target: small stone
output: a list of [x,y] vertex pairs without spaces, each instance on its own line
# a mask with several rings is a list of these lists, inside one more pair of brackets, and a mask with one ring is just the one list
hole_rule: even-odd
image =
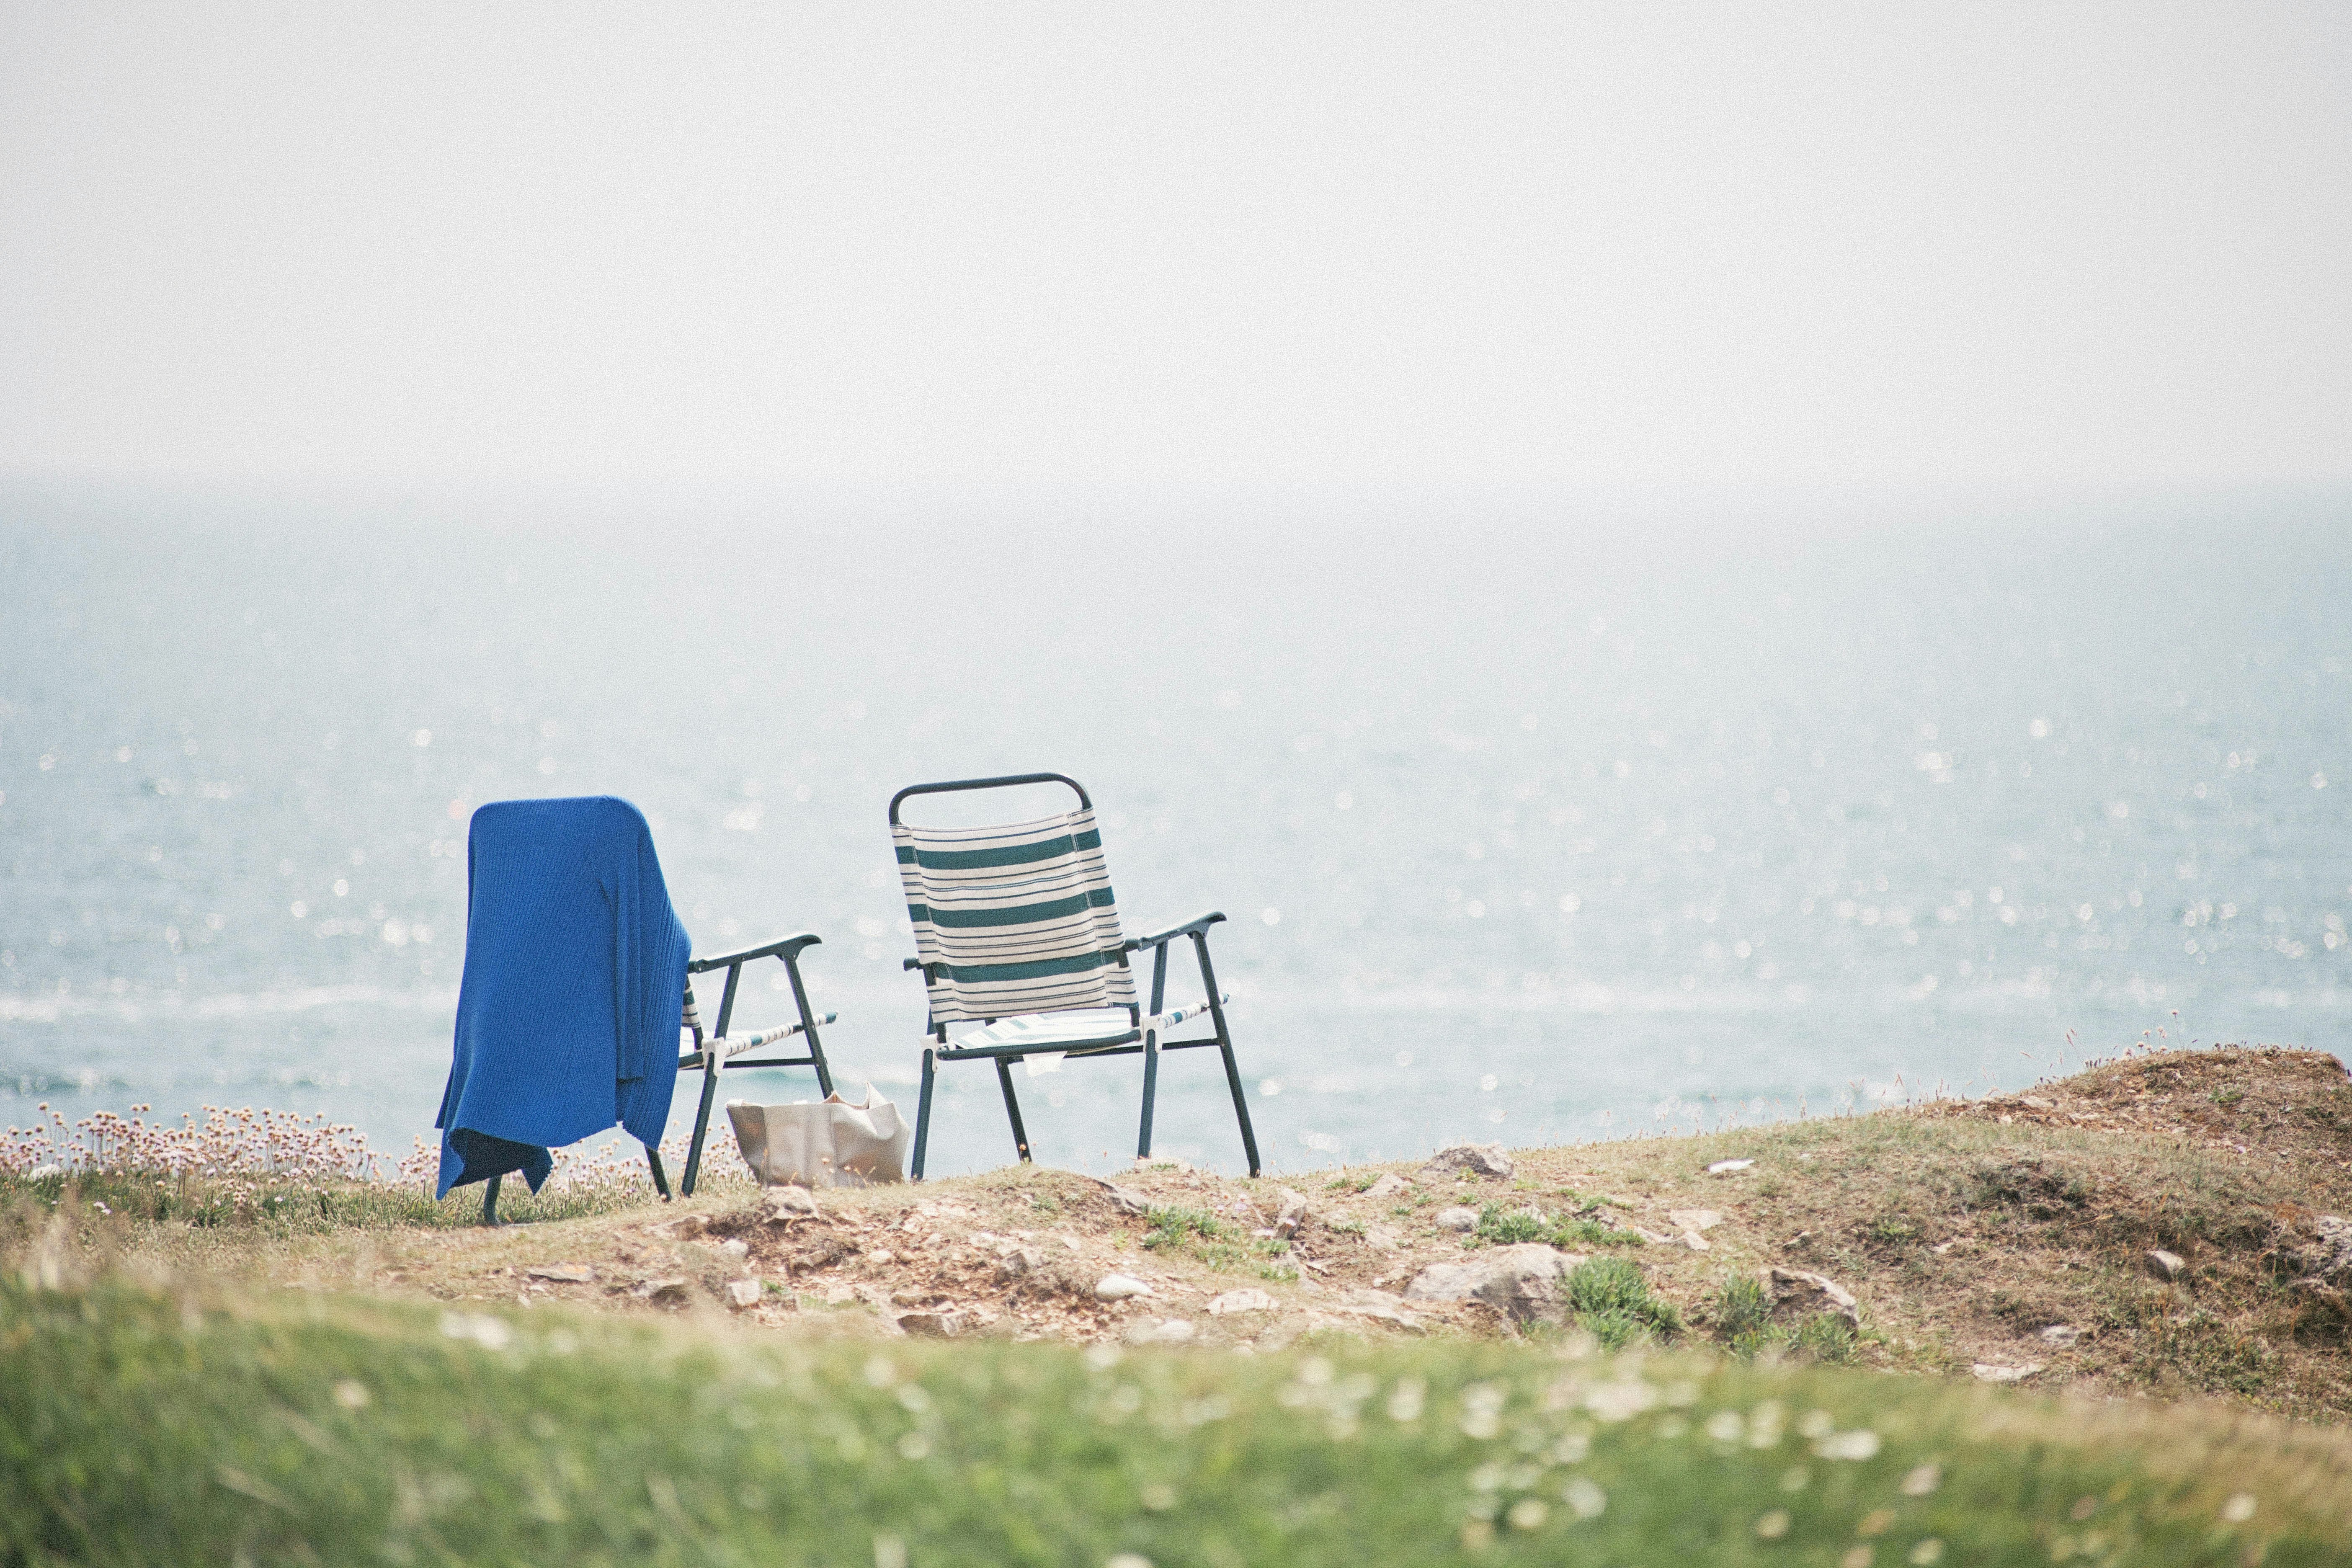
[[787,1225],[796,1220],[818,1217],[819,1211],[815,1196],[808,1189],[795,1185],[782,1185],[765,1189],[762,1199],[763,1218],[771,1225]]
[[1980,1381],[1994,1384],[2016,1384],[2031,1379],[2044,1370],[2041,1363],[2027,1363],[2021,1366],[2013,1366],[1979,1363],[1971,1365],[1972,1375]]
[[1342,1313],[1373,1319],[1413,1333],[1423,1332],[1421,1321],[1408,1311],[1402,1298],[1390,1292],[1372,1289],[1358,1289],[1349,1292],[1333,1310]]
[[866,1255],[868,1261],[877,1265],[888,1265],[896,1261],[895,1254],[886,1248],[877,1248]]
[[1751,1158],[1720,1160],[1706,1166],[1706,1173],[1718,1176],[1735,1174],[1753,1167],[1757,1161]]
[[1094,1294],[1097,1300],[1107,1302],[1113,1302],[1152,1294],[1151,1289],[1142,1282],[1129,1277],[1115,1273],[1102,1277],[1094,1289]]
[[740,1259],[748,1257],[750,1251],[749,1243],[738,1238],[730,1238],[720,1243],[719,1249],[725,1255],[730,1258]]
[[1109,1194],[1116,1206],[1125,1213],[1139,1215],[1147,1215],[1155,1205],[1150,1197],[1139,1192],[1114,1184],[1107,1184]]
[[725,1296],[730,1305],[736,1310],[744,1310],[759,1305],[763,1297],[764,1289],[761,1281],[755,1279],[730,1280],[725,1287]]
[[1685,1232],[1702,1233],[1722,1223],[1723,1216],[1718,1212],[1704,1209],[1680,1209],[1667,1212],[1669,1220]]
[[961,1313],[951,1310],[919,1310],[897,1314],[896,1322],[901,1331],[911,1336],[946,1339],[957,1337],[964,1329],[964,1319]]
[[2186,1270],[2186,1261],[2176,1254],[2163,1249],[2154,1249],[2146,1254],[2143,1265],[2151,1276],[2166,1282],[2178,1281]]
[[2053,1109],[2053,1102],[2045,1099],[2031,1095],[2024,1095],[2020,1097],[2020,1103],[2031,1110],[2046,1112]]
[[1479,1211],[1465,1206],[1454,1206],[1439,1210],[1433,1217],[1433,1222],[1440,1230],[1465,1233],[1475,1230],[1479,1217]]
[[584,1264],[570,1263],[558,1263],[533,1267],[525,1270],[527,1277],[560,1283],[591,1283],[594,1278],[593,1270]]
[[1246,1312],[1271,1312],[1278,1310],[1278,1303],[1270,1294],[1261,1289],[1246,1288],[1225,1292],[1213,1299],[1206,1307],[1211,1316],[1224,1316]]
[[1187,1320],[1171,1319],[1160,1323],[1150,1335],[1152,1342],[1166,1344],[1184,1343],[1193,1339],[1197,1333],[1196,1326]]
[[1467,1173],[1488,1179],[1509,1179],[1516,1169],[1500,1144],[1483,1145],[1465,1144],[1453,1146],[1436,1152],[1423,1167],[1423,1174]]
[[1368,1246],[1378,1251],[1394,1251],[1402,1245],[1402,1234],[1394,1227],[1376,1225],[1368,1227],[1365,1233],[1365,1239]]
[[2041,1330],[2038,1336],[2044,1343],[2059,1348],[2072,1347],[2081,1339],[2082,1331],[2078,1327],[2067,1324],[2050,1325]]
[[1785,1308],[1790,1315],[1801,1316],[1826,1312],[1844,1317],[1858,1328],[1860,1324],[1858,1302],[1851,1292],[1825,1276],[1773,1266],[1765,1281],[1773,1297],[1773,1314],[1780,1317]]
[[1045,1263],[1045,1255],[1035,1247],[1024,1246],[1010,1248],[998,1259],[997,1273],[1000,1281],[1008,1283],[1034,1272]]
[[1279,1187],[1276,1193],[1281,1205],[1274,1228],[1276,1238],[1288,1238],[1294,1237],[1307,1216],[1307,1199],[1287,1187]]
[[1372,1199],[1387,1199],[1408,1190],[1413,1185],[1409,1180],[1398,1173],[1391,1172],[1383,1173],[1366,1190],[1364,1196]]
[[681,1276],[643,1281],[632,1289],[631,1295],[658,1306],[674,1307],[685,1305],[689,1298],[689,1281]]

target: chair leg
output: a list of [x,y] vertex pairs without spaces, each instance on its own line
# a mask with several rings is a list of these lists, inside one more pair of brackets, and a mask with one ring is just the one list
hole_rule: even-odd
[[719,1064],[715,1052],[711,1052],[705,1068],[705,1083],[701,1092],[696,1125],[680,1185],[681,1196],[691,1196],[695,1189],[709,1118],[719,1080]]
[[1194,931],[1192,937],[1196,957],[1243,1139],[1251,1178],[1261,1174],[1261,1162],[1244,1091],[1211,958],[1205,931]]
[[1147,1030],[1143,1041],[1144,1071],[1140,1123],[1137,1152],[1139,1159],[1150,1156],[1160,1052],[1157,1030]]
[[1244,1091],[1234,1053],[1230,1044],[1221,1040],[1220,1047],[1225,1071],[1243,1139],[1250,1177],[1255,1178],[1261,1174],[1260,1159]]
[[486,1226],[496,1226],[501,1224],[497,1215],[496,1209],[502,1179],[502,1175],[492,1175],[487,1180],[480,1223]]
[[1012,1129],[1016,1143],[1019,1160],[1023,1163],[1031,1163],[1031,1152],[1009,1068],[1005,1059],[996,1058],[995,1066]]
[[922,1055],[920,1085],[911,1162],[910,1180],[919,1183],[923,1179],[936,1068],[935,1048],[927,1046]]
[[648,1142],[645,1147],[653,1182],[661,1200],[667,1202],[671,1200],[672,1194],[657,1147]]
[[791,988],[803,1026],[803,1034],[807,1043],[819,1086],[821,1098],[830,1099],[835,1091],[828,1063],[794,955],[788,953],[783,958]]

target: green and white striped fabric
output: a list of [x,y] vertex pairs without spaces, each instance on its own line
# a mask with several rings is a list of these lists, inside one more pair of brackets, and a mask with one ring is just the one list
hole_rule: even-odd
[[1092,810],[1082,809],[1027,823],[985,828],[932,828],[894,824],[893,837],[935,1026],[1079,1008],[1130,1007],[1137,1004],[1131,970],[1118,959],[1122,934]]

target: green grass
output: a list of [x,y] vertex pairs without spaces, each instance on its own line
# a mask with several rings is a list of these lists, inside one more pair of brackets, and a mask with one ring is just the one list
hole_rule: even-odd
[[[476,1185],[458,1189],[438,1203],[419,1188],[376,1183],[273,1178],[267,1175],[212,1178],[99,1170],[38,1177],[0,1173],[0,1215],[30,1208],[89,1207],[131,1221],[180,1223],[201,1228],[257,1227],[280,1233],[310,1234],[346,1228],[417,1227],[448,1228],[479,1224],[483,1188]],[[503,1184],[498,1211],[503,1220],[531,1222],[570,1219],[645,1205],[655,1196],[649,1181],[593,1183],[562,1188],[550,1185],[534,1195],[518,1176]],[[730,1183],[733,1172],[721,1171],[705,1179],[705,1190]]]
[[[233,1312],[118,1282],[48,1290],[0,1280],[0,1563],[814,1564],[1029,1564],[1095,1568],[1124,1552],[1158,1564],[1601,1563],[1753,1564],[1907,1563],[2320,1564],[2345,1561],[2352,1494],[2340,1439],[2188,1411],[2062,1411],[2017,1395],[1830,1369],[1750,1366],[1678,1356],[1617,1359],[1500,1342],[1321,1343],[1288,1355],[1083,1352],[1058,1346],[743,1336],[538,1312],[448,1313],[314,1295],[246,1297]],[[1624,1283],[1606,1268],[1588,1278],[1593,1300],[1632,1310]]]
[[1641,1247],[1644,1243],[1636,1233],[1611,1228],[1590,1218],[1579,1216],[1549,1216],[1534,1210],[1491,1202],[1483,1205],[1473,1239],[1491,1246],[1539,1242],[1568,1249],[1597,1247]]
[[1734,1355],[1743,1360],[1793,1353],[1823,1363],[1841,1363],[1852,1359],[1857,1343],[1854,1329],[1842,1318],[1830,1313],[1812,1314],[1792,1326],[1771,1322],[1772,1299],[1757,1278],[1737,1274],[1724,1280],[1712,1304],[1708,1318],[1717,1340]]
[[1618,1350],[1643,1337],[1671,1338],[1684,1327],[1678,1309],[1654,1295],[1638,1267],[1621,1258],[1590,1258],[1570,1270],[1567,1278],[1567,1295],[1578,1326],[1593,1334],[1604,1349]]
[[1281,1261],[1291,1251],[1288,1241],[1254,1237],[1242,1227],[1202,1210],[1157,1205],[1146,1213],[1149,1227],[1140,1244],[1147,1249],[1187,1256],[1222,1271],[1253,1271],[1264,1278],[1290,1280],[1297,1277],[1296,1268]]

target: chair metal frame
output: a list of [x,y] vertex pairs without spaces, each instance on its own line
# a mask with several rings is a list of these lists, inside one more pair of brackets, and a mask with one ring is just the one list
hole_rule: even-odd
[[[680,1185],[681,1196],[693,1195],[721,1069],[807,1066],[814,1067],[823,1096],[834,1094],[833,1079],[818,1032],[819,1026],[837,1022],[837,1014],[814,1015],[798,963],[800,952],[822,942],[814,933],[803,932],[740,951],[689,961],[683,1024],[693,1035],[697,1049],[680,1058],[678,1071],[701,1070],[704,1076],[695,1129]],[[730,1047],[727,1038],[744,965],[772,955],[785,966],[800,1022],[746,1040]],[[690,976],[722,969],[727,971],[713,1037],[706,1040],[697,1016]],[[795,1034],[805,1036],[809,1054],[796,1058],[747,1059],[738,1055]]]
[[[951,1047],[946,1023],[928,1021],[936,1043],[924,1048],[909,1176],[919,1183],[923,1177],[937,1066],[943,1062],[986,1059],[993,1063],[1021,1163],[1030,1163],[1033,1155],[1009,1068],[1032,1055],[1059,1055],[1073,1060],[1140,1054],[1144,1058],[1138,1158],[1150,1154],[1160,1055],[1165,1051],[1215,1047],[1221,1054],[1252,1178],[1261,1174],[1261,1161],[1224,1009],[1208,950],[1207,929],[1227,918],[1213,910],[1143,936],[1123,940],[1114,957],[1124,969],[1131,955],[1150,949],[1154,957],[1149,1011],[1129,1004],[1129,1028],[1099,1037],[1051,1043]],[[1214,1033],[1204,1038],[1162,1040],[1160,1029],[1146,1024],[1163,1016],[1170,945],[1180,938],[1191,939]],[[1087,791],[1074,779],[1057,773],[1039,773],[909,785],[892,796],[888,815],[892,826],[900,825],[900,805],[912,796],[1059,783],[1075,792],[1083,809],[1092,807]],[[908,959],[902,968],[924,973],[927,993],[934,977],[919,959]],[[1000,1020],[982,1019],[983,1028]]]

